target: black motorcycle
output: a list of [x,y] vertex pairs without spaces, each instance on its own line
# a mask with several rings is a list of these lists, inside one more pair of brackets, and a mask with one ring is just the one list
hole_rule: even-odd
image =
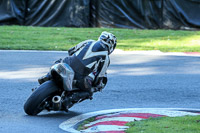
[[36,115],[42,111],[42,110],[46,110],[51,111],[51,110],[56,111],[68,111],[68,109],[74,105],[74,104],[82,102],[84,100],[88,99],[92,99],[92,95],[94,92],[101,91],[97,88],[92,88],[91,93],[82,91],[78,88],[74,87],[73,84],[77,81],[73,80],[74,78],[74,72],[73,70],[68,64],[64,63],[60,63],[53,65],[50,69],[51,80],[49,80],[34,89],[33,92],[24,105],[24,111],[29,115]]

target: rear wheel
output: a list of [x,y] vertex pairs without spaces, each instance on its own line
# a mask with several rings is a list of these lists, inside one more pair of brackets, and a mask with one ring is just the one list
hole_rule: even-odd
[[36,115],[41,112],[44,108],[43,107],[45,103],[45,100],[59,89],[55,83],[54,81],[50,80],[42,84],[33,92],[24,105],[24,111],[29,115]]

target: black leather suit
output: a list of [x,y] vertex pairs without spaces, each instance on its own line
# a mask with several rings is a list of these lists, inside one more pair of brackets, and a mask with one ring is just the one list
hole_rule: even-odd
[[[108,53],[108,49],[106,45],[104,45],[101,41],[87,40],[85,41],[80,43],[74,47],[70,49],[69,50],[68,52],[70,56],[65,58],[63,61],[65,63],[69,64],[74,71],[75,73],[75,80],[77,80],[76,86],[84,90],[88,90],[92,87],[98,86],[101,82],[102,83],[105,85],[100,89],[104,88],[107,82],[106,72],[109,65],[110,61]],[[87,86],[85,82],[88,82],[84,80],[88,78],[89,77],[90,79],[90,87]]]

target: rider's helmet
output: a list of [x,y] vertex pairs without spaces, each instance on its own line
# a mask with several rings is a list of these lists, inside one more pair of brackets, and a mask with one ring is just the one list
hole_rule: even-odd
[[108,53],[111,54],[114,50],[116,46],[117,42],[117,38],[111,33],[105,31],[100,34],[102,35],[100,35],[98,40],[100,41],[108,47]]

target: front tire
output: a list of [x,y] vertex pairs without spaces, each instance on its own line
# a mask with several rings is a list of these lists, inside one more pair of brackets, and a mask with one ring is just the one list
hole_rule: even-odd
[[54,93],[59,90],[59,89],[55,83],[54,81],[50,80],[42,84],[33,92],[24,105],[24,111],[29,115],[36,115],[42,111],[43,109],[41,104],[43,103],[45,99],[52,95]]

